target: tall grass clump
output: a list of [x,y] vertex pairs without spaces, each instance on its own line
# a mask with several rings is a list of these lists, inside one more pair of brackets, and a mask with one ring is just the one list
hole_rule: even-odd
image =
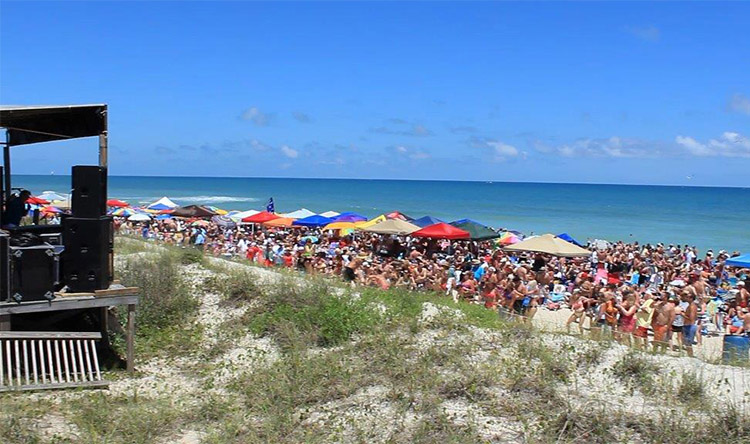
[[289,346],[296,343],[309,345],[313,344],[326,347],[339,345],[351,339],[354,334],[364,332],[376,325],[379,319],[379,314],[362,300],[352,297],[349,293],[338,294],[321,280],[307,284],[284,279],[261,287],[262,296],[256,305],[247,311],[245,316],[253,332],[257,334],[274,334],[280,341],[282,346]]
[[138,340],[136,344],[147,352],[154,352],[174,348],[182,350],[194,345],[197,328],[194,324],[199,302],[188,284],[183,278],[179,268],[179,258],[167,251],[141,257],[127,259],[116,272],[123,285],[140,288],[140,297],[136,313]]
[[654,378],[660,369],[658,365],[644,354],[632,351],[625,354],[612,366],[611,371],[613,375],[621,380],[632,392],[637,390],[644,394],[652,394],[656,388]]

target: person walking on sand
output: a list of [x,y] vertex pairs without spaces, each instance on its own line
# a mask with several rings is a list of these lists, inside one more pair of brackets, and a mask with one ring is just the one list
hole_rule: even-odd
[[636,320],[636,326],[634,334],[636,348],[637,347],[644,350],[648,349],[648,328],[652,322],[652,317],[654,313],[654,301],[651,289],[643,293],[643,298],[638,305],[637,311],[635,316]]

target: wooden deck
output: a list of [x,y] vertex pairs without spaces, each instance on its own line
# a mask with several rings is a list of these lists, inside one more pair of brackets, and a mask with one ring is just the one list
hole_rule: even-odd
[[11,319],[13,315],[19,314],[99,308],[101,312],[101,333],[104,339],[108,336],[108,308],[115,306],[127,306],[127,323],[125,328],[127,348],[127,370],[131,373],[134,369],[135,308],[139,301],[139,289],[135,287],[126,287],[114,283],[108,290],[99,290],[93,293],[55,293],[55,298],[50,301],[45,300],[14,303],[16,302],[0,302],[0,331],[11,331]]

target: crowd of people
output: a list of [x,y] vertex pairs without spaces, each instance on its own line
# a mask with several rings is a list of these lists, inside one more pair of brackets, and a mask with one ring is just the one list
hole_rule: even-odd
[[202,249],[206,254],[244,259],[263,266],[293,268],[305,273],[332,276],[356,285],[438,292],[454,300],[483,304],[505,316],[515,316],[530,323],[539,309],[556,310],[566,306],[572,312],[565,325],[570,330],[575,324],[582,334],[586,328],[594,335],[603,335],[641,348],[652,347],[656,350],[683,349],[692,357],[694,344],[700,344],[704,335],[750,333],[749,292],[750,270],[725,266],[726,259],[739,253],[705,251],[704,255],[692,246],[617,242],[592,248],[592,256],[584,258],[564,258],[535,253],[508,253],[491,241],[455,241],[380,235],[362,232],[341,236],[334,232],[303,228],[271,229],[248,225],[225,227],[204,220],[197,224],[175,218],[141,223],[118,220],[116,225],[118,232],[175,245]]

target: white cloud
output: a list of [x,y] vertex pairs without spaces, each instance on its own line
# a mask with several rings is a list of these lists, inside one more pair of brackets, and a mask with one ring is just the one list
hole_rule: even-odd
[[244,112],[241,116],[242,120],[250,121],[251,122],[258,126],[267,126],[270,122],[272,116],[264,113],[260,111],[257,107],[251,107]]
[[654,42],[660,40],[660,29],[655,26],[652,25],[648,26],[631,26],[626,28],[626,31],[637,38],[644,41]]
[[399,153],[405,153],[409,150],[404,146],[397,146],[396,149]]
[[729,102],[728,106],[731,111],[733,111],[750,115],[750,98],[738,93],[733,95]]
[[493,149],[497,157],[504,158],[511,157],[515,157],[519,155],[519,150],[515,147],[511,145],[504,143],[500,141],[488,141],[487,144],[489,146]]
[[297,158],[299,154],[298,151],[286,145],[282,145],[280,149],[283,155],[284,155],[289,158]]
[[662,152],[654,146],[659,145],[645,140],[622,138],[617,136],[613,136],[608,138],[585,138],[579,139],[571,143],[561,145],[556,147],[556,151],[561,155],[567,157],[612,157],[621,158],[644,157],[653,157],[658,155]]
[[685,149],[692,154],[698,156],[744,157],[750,157],[750,139],[736,132],[725,132],[718,138],[711,139],[704,143],[697,140],[691,137],[683,136],[677,136],[675,140],[677,144]]

